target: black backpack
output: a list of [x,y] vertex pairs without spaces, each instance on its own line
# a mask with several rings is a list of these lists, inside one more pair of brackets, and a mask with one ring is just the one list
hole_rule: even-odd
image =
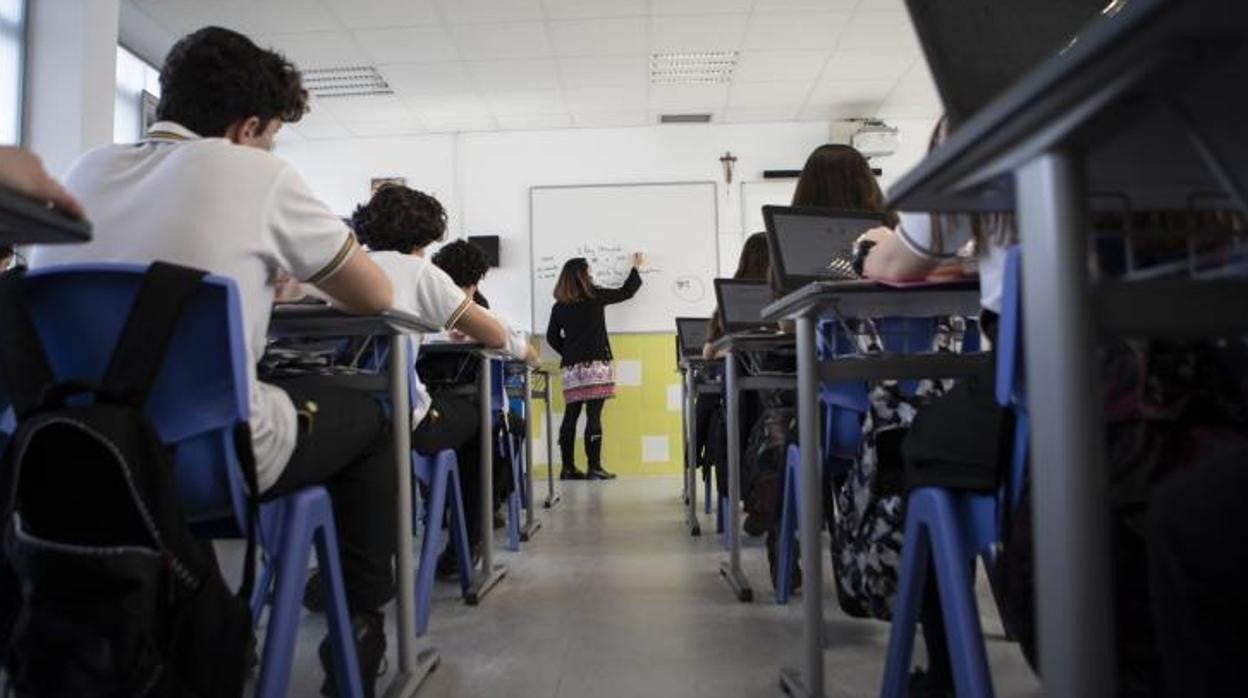
[[[205,273],[157,262],[146,273],[100,386],[77,380],[56,382],[24,303],[21,273],[0,276],[0,376],[14,406],[18,426],[5,452],[0,477],[4,555],[0,562],[0,638],[9,693],[22,697],[204,698],[242,695],[251,638],[251,617],[247,603],[254,574],[255,499],[250,497],[247,550],[242,591],[236,596],[225,584],[210,544],[191,537],[174,485],[173,458],[142,410],[182,311]],[[252,493],[258,492],[248,429],[239,428],[234,439]]]

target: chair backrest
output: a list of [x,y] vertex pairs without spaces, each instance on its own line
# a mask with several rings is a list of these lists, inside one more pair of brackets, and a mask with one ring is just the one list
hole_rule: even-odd
[[[192,521],[218,519],[233,514],[239,523],[245,521],[245,487],[234,444],[235,428],[249,420],[245,342],[238,292],[232,280],[211,275],[204,280],[182,315],[145,408],[163,442],[175,448],[176,480],[187,515]],[[29,272],[23,285],[25,301],[49,359],[55,377],[100,382],[147,268],[138,265],[91,264],[62,266]],[[11,425],[10,399],[0,386],[0,407]]]
[[1021,257],[1019,245],[1014,245],[1007,251],[1003,282],[1001,308],[995,348],[996,372],[995,378],[996,396],[999,404],[1025,411],[1025,389],[1022,326],[1021,285]]

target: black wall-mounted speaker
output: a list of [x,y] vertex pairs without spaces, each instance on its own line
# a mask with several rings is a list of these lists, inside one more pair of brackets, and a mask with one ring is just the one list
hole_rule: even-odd
[[763,179],[784,179],[797,178],[801,175],[801,170],[763,170]]
[[496,235],[485,235],[483,236],[470,236],[467,238],[470,243],[478,247],[485,255],[491,268],[495,268],[500,266],[500,238]]

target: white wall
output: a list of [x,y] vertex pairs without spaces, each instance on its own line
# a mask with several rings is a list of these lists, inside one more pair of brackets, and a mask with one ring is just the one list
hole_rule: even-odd
[[[718,225],[725,257],[720,268],[733,268],[742,231],[741,182],[760,179],[763,169],[800,169],[810,151],[828,139],[829,127],[822,123],[779,124],[522,131],[318,141],[282,140],[277,151],[297,167],[313,190],[344,216],[368,197],[370,177],[406,176],[408,185],[435,194],[449,210],[451,237],[492,233],[501,236],[502,268],[492,270],[482,289],[493,305],[520,325],[528,324],[531,313],[529,293],[529,188],[540,185],[553,185],[712,180],[719,183]],[[902,132],[902,151],[880,162],[886,183],[915,162],[925,148],[930,121],[897,123]],[[719,157],[728,150],[738,157],[732,186],[725,186]]]

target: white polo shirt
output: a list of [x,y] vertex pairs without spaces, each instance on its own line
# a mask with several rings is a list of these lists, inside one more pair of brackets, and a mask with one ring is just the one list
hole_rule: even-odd
[[137,144],[105,146],[87,153],[76,162],[63,183],[83,205],[94,228],[94,239],[88,244],[38,247],[30,257],[32,267],[93,261],[145,263],[164,261],[201,269],[234,279],[239,291],[247,345],[246,359],[250,389],[250,420],[260,488],[265,491],[276,482],[294,450],[297,433],[295,408],[285,391],[257,380],[254,366],[264,350],[278,272],[283,272],[308,283],[319,283],[337,271],[357,247],[346,225],[315,197],[291,166],[267,151],[234,144],[224,138],[204,138],[173,122],[160,122],[152,126],[148,139]]
[[[902,212],[896,232],[904,244],[917,255],[930,259],[950,259],[973,238],[970,216],[965,215],[950,216],[942,220],[943,239],[933,240],[931,214]],[[990,238],[982,249],[977,250],[982,306],[996,313],[1000,313],[1006,252],[1006,246]]]

